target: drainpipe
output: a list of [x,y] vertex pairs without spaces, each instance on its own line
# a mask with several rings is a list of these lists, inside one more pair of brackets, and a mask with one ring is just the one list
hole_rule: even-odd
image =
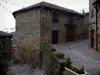
[[43,62],[43,46],[44,48],[43,44],[44,46],[43,41],[43,32],[41,31],[42,29],[42,13],[43,7],[43,3],[41,3],[40,12],[40,50],[39,59],[40,63],[39,67],[42,68]]
[[98,14],[97,3],[96,6],[96,52],[98,49]]

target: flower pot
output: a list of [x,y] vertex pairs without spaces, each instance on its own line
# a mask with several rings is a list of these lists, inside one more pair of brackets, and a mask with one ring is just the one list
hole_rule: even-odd
[[57,54],[55,55],[59,58],[64,58],[64,54]]
[[84,73],[86,74],[78,74],[75,72],[65,67],[64,75],[87,75],[87,72]]
[[49,44],[47,44],[47,47],[51,47],[51,45]]
[[55,52],[57,50],[55,48],[49,47],[49,48],[51,52]]

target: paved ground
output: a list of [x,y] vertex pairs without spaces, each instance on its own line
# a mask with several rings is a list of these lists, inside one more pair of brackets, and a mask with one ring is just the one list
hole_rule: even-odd
[[81,40],[83,41],[78,41],[70,42],[66,44],[61,44],[53,45],[53,47],[54,47],[59,51],[61,51],[65,53],[65,55],[66,59],[69,55],[70,56],[73,62],[73,66],[74,64],[77,68],[78,67],[84,66],[86,71],[88,72],[88,75],[100,75],[100,53],[99,53],[92,49],[88,46],[88,40]]
[[45,75],[38,69],[30,69],[30,67],[29,66],[24,64],[25,65],[19,64],[15,65],[13,65],[9,67],[8,75]]

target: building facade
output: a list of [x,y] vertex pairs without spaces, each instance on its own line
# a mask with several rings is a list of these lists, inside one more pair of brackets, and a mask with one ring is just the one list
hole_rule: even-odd
[[98,33],[98,38],[99,36],[98,41],[98,49],[100,52],[100,0],[97,2],[98,6],[98,21],[97,19],[98,25],[98,30],[99,28]]
[[94,49],[96,49],[96,29],[95,31],[96,27],[95,28],[96,24],[96,14],[95,16],[96,11],[93,5],[93,2],[96,0],[89,0],[89,12],[90,10],[89,17],[89,24],[90,22],[89,27],[89,34],[90,46]]
[[12,60],[12,51],[13,53],[12,48],[12,39],[11,41],[12,35],[9,34],[4,32],[0,31],[0,55],[3,59]]
[[84,14],[84,19],[83,32],[83,38],[86,39],[89,37],[89,28],[88,30],[89,26],[89,12],[85,13]]
[[45,41],[49,43],[50,44],[52,44],[65,43],[69,41],[73,41],[79,39],[84,30],[82,31],[84,23],[84,15],[81,14],[73,10],[65,8],[49,3],[45,2],[41,2],[41,3],[36,4],[32,6],[19,10],[14,12],[13,14],[16,20],[16,47],[17,47],[15,55],[20,58],[19,56],[21,55],[18,55],[26,49],[22,49],[26,47],[27,51],[29,50],[30,51],[39,50],[43,50],[43,42],[45,42]]
[[[99,34],[100,34],[99,24],[100,26],[99,21],[100,15],[99,17],[100,11],[99,13],[100,9],[99,0],[89,0],[89,7],[90,11],[89,16],[89,24],[90,22],[89,27],[89,37],[90,43],[90,47],[98,51],[100,50],[99,41],[100,39],[98,38],[100,38]],[[96,2],[98,4],[96,7]],[[97,12],[97,10],[98,10],[98,11]],[[96,16],[96,14],[97,14],[97,15]]]

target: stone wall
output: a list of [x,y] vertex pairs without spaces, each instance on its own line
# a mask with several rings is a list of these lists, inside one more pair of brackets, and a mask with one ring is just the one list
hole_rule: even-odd
[[35,50],[40,50],[40,10],[38,9],[32,9],[30,10],[18,13],[14,15],[16,20],[16,47],[15,54],[16,58],[21,59],[27,60],[30,59],[32,61],[33,58],[35,53],[33,53],[37,51]]
[[[90,10],[89,15],[89,23],[92,23],[96,21],[96,18],[95,20],[96,17],[96,13],[95,15],[96,11],[92,3],[96,0],[89,0],[89,12]],[[93,15],[93,16],[90,15],[94,14]]]
[[[68,24],[70,24],[68,22],[69,18],[67,18],[71,15],[60,12],[62,13],[59,13],[58,18],[58,23],[53,23],[52,20],[52,11],[48,10],[43,10],[42,15],[42,28],[43,36],[43,40],[48,40],[48,42],[52,43],[52,30],[58,30],[58,43],[65,43],[67,38],[66,37],[66,27],[63,25]],[[77,25],[76,30],[76,34],[78,34],[82,31],[83,27],[82,28],[84,20],[83,18],[79,18],[77,19],[73,19],[73,24],[76,25]]]
[[95,24],[91,24],[89,27],[89,45],[91,45],[91,37],[92,33],[91,35],[91,29],[95,30],[94,31],[94,49],[96,49],[96,29]]
[[61,75],[61,74],[63,70],[62,68],[66,67],[61,64],[65,64],[66,60],[65,58],[60,58],[60,59],[56,57],[55,53],[53,52],[56,52],[52,50],[52,47],[47,47],[47,45],[48,44],[44,43],[43,58],[43,68],[46,73],[46,75]]
[[83,28],[85,33],[85,37],[88,38],[89,36],[89,13],[87,16],[86,14],[84,20],[84,24]]
[[12,48],[12,44],[11,35],[10,37],[6,36],[0,36],[0,54],[3,58],[4,59],[10,60],[11,62],[12,58],[12,54],[13,54]]
[[98,49],[100,52],[100,7],[99,5],[98,14],[98,29],[99,27],[98,34]]
[[76,31],[77,39],[80,39],[80,37],[79,37],[81,33],[82,35],[85,29],[84,24],[84,18],[76,18],[75,20],[74,18],[73,24],[78,25],[76,27]]
[[60,13],[59,18],[59,19],[58,23],[52,23],[52,12],[50,11],[45,10],[44,12],[43,10],[42,16],[43,20],[42,18],[42,24],[43,30],[42,28],[44,35],[43,34],[44,38],[45,39],[49,39],[48,42],[52,43],[52,30],[58,30],[58,43],[62,43],[66,42],[66,39],[65,34],[67,34],[63,31],[65,30],[64,24],[67,24],[68,23],[68,19],[65,17],[68,17],[62,14],[62,16]]
[[[92,28],[95,32],[94,32],[94,49],[96,49],[96,14],[95,15],[96,11],[92,3],[96,0],[89,0],[89,12],[90,10],[89,15],[89,42],[91,46],[91,36],[92,34],[93,35],[92,33],[91,35],[91,28],[92,26]],[[93,15],[93,16],[90,15],[94,14]]]
[[[98,49],[100,52],[100,8],[99,6],[98,13],[98,32],[97,30],[98,34]],[[90,24],[89,29],[90,30],[92,26],[92,30],[93,28],[95,32],[94,33],[94,49],[96,49],[96,23],[92,24]],[[97,21],[96,20],[96,15],[93,17],[94,21],[93,22]],[[89,31],[89,38],[90,40],[92,33],[91,35]],[[97,13],[95,12],[94,10],[95,14]],[[91,44],[91,39],[90,42]],[[91,7],[90,6],[90,8],[91,8]],[[91,12],[90,11],[90,13],[91,13]],[[91,20],[91,19],[90,18],[90,20]]]

